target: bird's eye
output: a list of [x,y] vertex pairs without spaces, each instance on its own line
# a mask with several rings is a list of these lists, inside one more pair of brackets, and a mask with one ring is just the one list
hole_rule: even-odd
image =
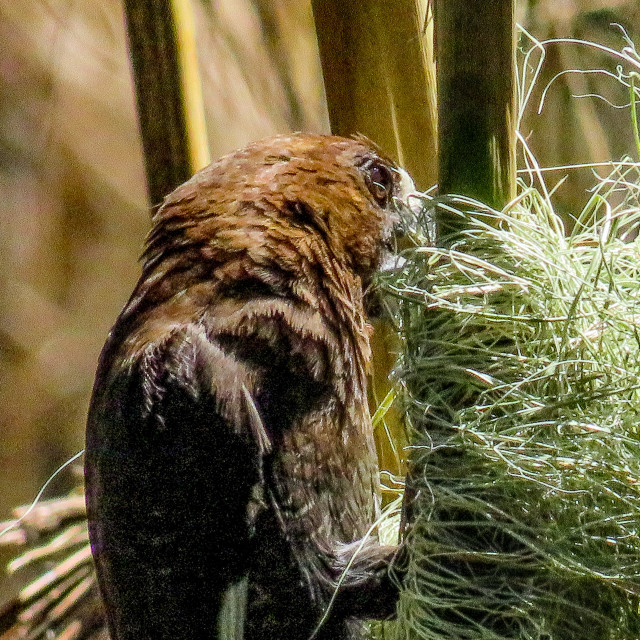
[[390,169],[386,166],[377,161],[373,160],[364,167],[366,172],[366,179],[367,185],[371,193],[378,204],[383,207],[387,205],[391,197],[393,189],[393,178]]

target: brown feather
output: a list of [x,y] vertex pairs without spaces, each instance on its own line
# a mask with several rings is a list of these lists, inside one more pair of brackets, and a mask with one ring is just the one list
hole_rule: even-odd
[[[366,141],[294,133],[264,140],[217,160],[167,197],[156,214],[145,252],[142,277],[112,331],[101,356],[88,423],[86,471],[90,530],[100,586],[113,639],[218,637],[217,615],[230,587],[248,578],[248,600],[244,630],[246,640],[307,639],[322,619],[316,638],[347,639],[357,632],[351,619],[391,615],[397,591],[388,573],[396,549],[379,547],[374,537],[359,545],[379,513],[378,468],[366,396],[370,328],[363,306],[364,292],[379,264],[398,217],[396,199],[404,196],[398,171]],[[17,617],[26,637],[40,638],[43,625],[49,625],[51,638],[92,638],[105,633],[93,578],[86,573],[87,554],[74,528],[61,534],[59,525],[41,529],[60,536],[23,556],[22,565],[56,557],[55,567],[24,589],[19,597],[23,611],[6,610],[7,621]]]

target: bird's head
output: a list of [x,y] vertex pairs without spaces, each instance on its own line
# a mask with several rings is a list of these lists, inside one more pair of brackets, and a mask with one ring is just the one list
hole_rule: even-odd
[[267,269],[271,266],[287,271],[303,268],[320,272],[330,270],[332,264],[360,278],[366,284],[392,247],[394,230],[401,226],[402,211],[407,211],[407,200],[414,187],[408,175],[366,140],[307,134],[293,134],[267,138],[219,159],[169,195],[156,215],[146,251],[147,263],[153,264],[180,251],[200,250],[203,258],[216,262],[224,262],[245,256]]

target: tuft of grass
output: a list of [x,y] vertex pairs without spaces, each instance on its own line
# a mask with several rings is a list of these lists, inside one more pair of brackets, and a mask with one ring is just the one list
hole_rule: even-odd
[[412,454],[413,524],[408,541],[411,559],[394,635],[406,639],[628,640],[640,637],[640,242],[635,238],[640,224],[638,201],[640,166],[626,162],[599,183],[568,234],[545,194],[525,187],[520,197],[501,213],[458,198],[425,200],[425,213],[436,205],[477,212],[457,243],[449,249],[418,246],[406,253],[407,263],[385,287],[399,302],[397,317],[406,346],[398,374],[404,389],[407,418],[415,435]]

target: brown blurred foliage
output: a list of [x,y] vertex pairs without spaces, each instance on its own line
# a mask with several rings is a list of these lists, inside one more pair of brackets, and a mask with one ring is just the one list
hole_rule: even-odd
[[[117,0],[0,0],[0,326],[0,520],[15,504],[29,501],[54,468],[82,447],[85,416],[97,357],[110,326],[131,290],[139,272],[137,260],[149,222],[121,8]],[[294,0],[202,0],[194,2],[201,68],[212,157],[269,134],[291,130],[327,132],[328,126],[310,4]],[[541,115],[535,114],[540,92],[559,71],[568,68],[615,68],[616,62],[582,46],[551,45],[522,129],[543,166],[615,159],[633,151],[629,110],[615,110],[600,99],[570,97],[574,94],[597,93],[617,104],[627,102],[627,94],[612,79],[594,75],[566,74],[554,82]],[[621,23],[633,38],[640,30],[638,0],[533,0],[520,6],[520,19],[538,39],[570,35],[604,43],[618,50],[625,44],[611,22]],[[558,195],[567,212],[581,206],[593,181],[591,171],[551,173],[549,185],[570,174]],[[64,480],[50,491],[65,487]]]
[[[615,108],[610,105],[625,105],[629,103],[629,91],[613,78],[594,73],[566,73],[556,78],[561,72],[570,69],[583,70],[604,69],[615,74],[620,61],[603,52],[583,45],[558,43],[545,45],[546,54],[540,77],[532,93],[521,129],[540,166],[545,167],[582,163],[617,161],[627,154],[638,160],[633,141],[630,108]],[[557,38],[574,38],[602,44],[618,52],[625,46],[621,27],[636,44],[640,46],[640,3],[635,0],[532,0],[520,4],[519,20],[535,38],[541,41]],[[555,194],[554,202],[558,210],[568,218],[578,214],[588,199],[587,191],[596,184],[592,168],[544,173],[550,189],[566,178]],[[538,109],[542,93],[552,81],[540,115]],[[609,169],[601,168],[596,171],[602,176],[608,175]],[[588,95],[601,97],[575,97]]]

